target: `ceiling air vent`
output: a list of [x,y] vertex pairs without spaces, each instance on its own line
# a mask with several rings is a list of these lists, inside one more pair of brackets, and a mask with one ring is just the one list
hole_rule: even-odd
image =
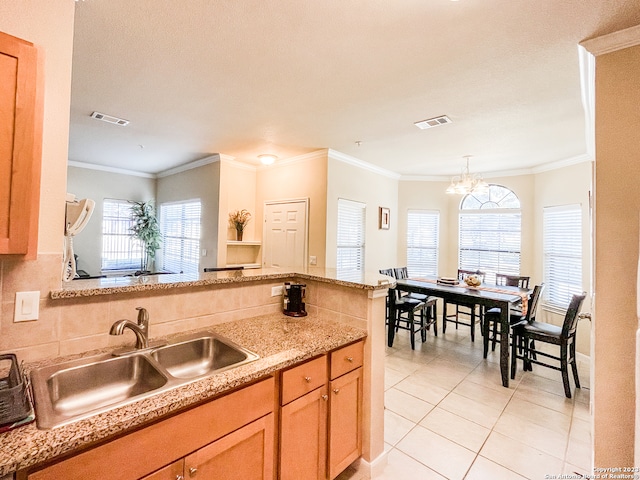
[[422,129],[426,129],[446,124],[452,123],[452,120],[448,116],[444,115],[442,116],[436,117],[429,119],[413,123],[419,128]]
[[97,112],[94,111],[90,116],[95,119],[100,120],[105,122],[122,126],[125,126],[129,124],[128,120],[123,119]]

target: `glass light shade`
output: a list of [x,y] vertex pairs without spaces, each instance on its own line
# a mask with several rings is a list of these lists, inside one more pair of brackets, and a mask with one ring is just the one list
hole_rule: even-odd
[[263,165],[270,165],[274,163],[277,159],[277,156],[269,154],[263,154],[258,156],[258,157],[260,161]]

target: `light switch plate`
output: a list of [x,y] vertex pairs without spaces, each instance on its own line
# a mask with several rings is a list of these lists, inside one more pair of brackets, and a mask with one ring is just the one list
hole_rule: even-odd
[[39,315],[39,309],[40,291],[30,291],[28,292],[16,292],[14,316],[14,322],[32,321],[38,319]]

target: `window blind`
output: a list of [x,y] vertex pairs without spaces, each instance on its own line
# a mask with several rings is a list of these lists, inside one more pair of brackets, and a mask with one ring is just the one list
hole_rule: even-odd
[[105,199],[103,203],[102,236],[101,269],[105,271],[110,270],[136,270],[141,268],[143,253],[143,244],[132,236],[131,228],[133,224],[131,217],[131,205],[127,200]]
[[495,274],[499,273],[515,275],[519,275],[520,271],[521,249],[521,214],[514,212],[509,213],[505,212],[496,213],[482,212],[472,213],[460,213],[459,220],[459,268],[466,270],[479,270],[486,272],[485,283],[495,283]]
[[409,210],[407,216],[407,265],[409,276],[437,276],[438,270],[439,211],[413,210]]
[[337,256],[336,267],[341,278],[348,279],[349,275],[359,278],[364,268],[365,228],[365,217],[366,205],[361,203],[343,199],[338,199],[338,206],[337,233]]
[[545,291],[543,297],[545,304],[562,309],[567,308],[573,295],[582,293],[582,210],[580,204],[572,204],[563,206],[545,207],[543,211],[543,232],[544,272]]
[[200,234],[201,204],[200,200],[184,202],[167,203],[160,205],[160,225],[163,237],[162,254],[162,264],[164,270],[179,273],[198,273],[199,269],[200,249]]

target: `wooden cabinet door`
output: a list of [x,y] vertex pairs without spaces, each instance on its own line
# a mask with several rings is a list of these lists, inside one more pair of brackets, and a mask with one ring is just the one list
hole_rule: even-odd
[[329,478],[333,479],[361,455],[362,447],[362,433],[361,429],[362,415],[362,394],[363,390],[362,375],[362,368],[357,369],[330,382],[329,404]]
[[37,252],[37,229],[39,202],[42,124],[42,87],[38,73],[38,50],[33,44],[4,33],[0,32],[0,254],[27,254],[34,259]]
[[281,414],[280,459],[280,480],[299,480],[326,479],[327,416],[328,406],[327,385],[313,391],[282,407]]
[[177,461],[153,473],[142,478],[141,480],[184,480],[184,458]]
[[[198,450],[185,458],[185,479],[202,480],[273,480],[274,426],[274,415],[271,413]],[[241,404],[236,408],[242,408]]]

